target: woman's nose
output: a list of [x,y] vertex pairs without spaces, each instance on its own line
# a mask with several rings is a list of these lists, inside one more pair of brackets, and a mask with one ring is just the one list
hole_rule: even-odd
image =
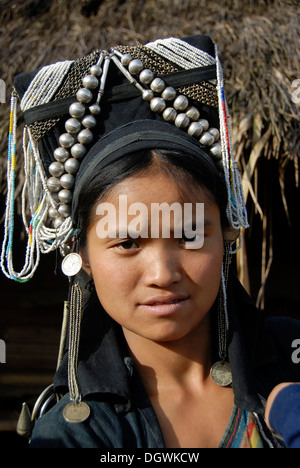
[[182,280],[183,274],[182,266],[180,260],[179,255],[175,253],[173,249],[168,249],[161,246],[152,249],[151,254],[149,251],[144,275],[144,279],[147,286],[154,286],[162,288],[165,288],[174,283],[178,283]]

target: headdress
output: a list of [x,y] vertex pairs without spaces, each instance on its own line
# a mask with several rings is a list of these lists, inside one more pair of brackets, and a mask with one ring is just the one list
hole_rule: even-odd
[[[59,62],[42,68],[36,72],[23,74],[16,77],[11,103],[7,173],[8,188],[4,240],[2,249],[1,266],[5,275],[17,281],[26,281],[32,277],[39,264],[40,254],[59,249],[64,257],[68,254],[69,241],[77,232],[77,204],[81,187],[89,183],[95,171],[101,175],[101,168],[134,149],[145,148],[181,148],[198,154],[202,162],[222,173],[227,187],[227,219],[235,234],[227,246],[227,258],[233,251],[232,244],[238,235],[239,229],[248,226],[247,216],[239,173],[232,152],[230,120],[225,96],[223,74],[217,50],[208,36],[193,36],[183,39],[171,38],[154,41],[142,46],[117,46],[107,50],[97,50],[87,56],[74,61]],[[15,271],[13,265],[14,189],[16,154],[16,128],[18,95],[25,122],[23,141],[25,181],[22,196],[23,219],[28,238],[25,263],[20,273]],[[227,268],[222,274],[222,303],[226,303],[226,286]],[[77,273],[77,268],[71,260],[71,268],[65,261],[65,272],[69,275]],[[74,289],[73,295],[79,303],[78,290]]]

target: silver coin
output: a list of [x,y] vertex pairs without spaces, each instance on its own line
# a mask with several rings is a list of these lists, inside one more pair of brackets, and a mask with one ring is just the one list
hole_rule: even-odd
[[73,252],[69,254],[63,259],[62,264],[62,268],[61,266],[63,273],[67,276],[73,276],[75,275],[81,270],[82,266],[82,260],[79,254]]
[[219,361],[215,363],[214,363],[212,367],[210,372],[212,380],[218,385],[223,387],[228,386],[232,384],[232,378],[231,367],[229,363],[225,361]]
[[89,417],[90,413],[90,409],[88,405],[86,403],[82,402],[77,403],[71,402],[64,408],[63,413],[64,418],[67,422],[74,423],[79,423],[84,421]]

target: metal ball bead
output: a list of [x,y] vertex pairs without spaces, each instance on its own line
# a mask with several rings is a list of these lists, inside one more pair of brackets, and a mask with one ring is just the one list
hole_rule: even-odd
[[64,204],[69,203],[71,202],[72,198],[72,192],[70,190],[64,189],[59,191],[58,195],[60,202]]
[[57,161],[62,163],[66,161],[69,157],[69,153],[68,150],[62,147],[59,147],[55,149],[54,153],[54,157],[56,160]]
[[172,87],[166,87],[163,91],[161,96],[164,100],[169,101],[171,101],[175,99],[177,94],[176,90]]
[[203,127],[203,129],[204,131],[208,130],[209,126],[209,122],[205,119],[200,119],[199,122]]
[[97,123],[97,122],[94,116],[90,115],[86,115],[82,120],[82,125],[87,128],[89,129],[95,127]]
[[65,220],[65,219],[59,216],[59,218],[58,216],[55,220],[54,218],[53,224],[53,228],[57,229],[62,225]]
[[67,120],[65,124],[65,128],[67,131],[68,132],[72,134],[74,133],[74,134],[78,133],[81,127],[81,123],[75,118],[71,118]]
[[179,128],[185,128],[189,125],[190,121],[189,117],[184,113],[179,113],[181,114],[178,114],[175,120],[175,125]]
[[182,111],[186,110],[189,104],[188,98],[187,97],[183,95],[178,95],[173,104],[174,108],[177,110]]
[[202,144],[206,146],[211,146],[213,144],[214,140],[214,138],[212,134],[208,132],[206,132],[200,137],[199,142]]
[[189,127],[188,129],[188,133],[189,135],[194,137],[198,137],[202,134],[203,130],[203,126],[201,123],[197,122],[192,122]]
[[70,211],[70,206],[66,204],[61,204],[58,208],[58,212],[61,217],[66,218],[69,216],[70,216],[71,210]]
[[186,110],[186,112],[187,116],[192,120],[196,121],[197,120],[200,118],[200,113],[198,109],[196,107],[192,106]]
[[58,209],[56,209],[51,206],[50,206],[48,210],[48,214],[51,219],[54,219],[58,217],[59,215],[58,211],[56,210]]
[[56,161],[52,163],[51,163],[49,167],[49,171],[52,176],[56,177],[60,177],[64,172],[64,165],[61,163],[57,161]]
[[151,83],[150,86],[151,90],[157,93],[161,93],[164,90],[165,86],[165,82],[160,78],[156,77]]
[[84,129],[82,130],[81,130],[77,137],[79,142],[83,144],[83,145],[87,145],[92,142],[93,138],[93,133],[88,129]]
[[82,88],[77,91],[76,96],[79,102],[86,104],[87,104],[91,101],[93,96],[91,91],[90,90],[85,88]]
[[71,104],[69,108],[69,113],[71,116],[72,117],[77,118],[81,118],[85,113],[85,107],[82,103],[78,102],[75,102]]
[[128,69],[130,73],[136,75],[140,73],[143,69],[143,63],[138,59],[134,59],[129,62]]
[[76,143],[76,144],[72,146],[71,151],[72,156],[76,159],[81,159],[85,156],[87,151],[86,147],[82,144],[80,143]]
[[65,171],[70,174],[76,174],[78,171],[80,164],[78,160],[74,158],[70,158],[65,162],[64,167]]
[[132,56],[129,54],[124,54],[121,59],[121,63],[125,66],[127,66],[130,62],[132,60]]
[[59,141],[60,145],[65,148],[70,148],[75,142],[75,140],[73,136],[69,133],[65,133],[61,135],[60,134]]
[[93,75],[90,74],[85,76],[84,77],[82,81],[84,87],[88,89],[93,90],[97,88],[99,84],[99,80]]
[[101,109],[99,105],[95,103],[90,106],[89,105],[89,110],[92,115],[96,115],[100,114],[101,110]]
[[153,99],[154,95],[153,91],[149,90],[144,90],[142,94],[143,101],[144,100],[149,102]]
[[169,107],[165,109],[162,115],[164,119],[165,120],[170,122],[174,122],[177,115],[177,111],[172,107]]
[[210,148],[210,151],[212,155],[216,157],[220,156],[222,151],[222,147],[220,142],[218,142],[214,143]]
[[145,69],[143,70],[142,70],[139,76],[139,80],[144,84],[150,84],[153,79],[154,79],[154,75],[152,71],[149,69]]
[[54,177],[50,177],[47,181],[47,185],[50,191],[53,192],[57,192],[61,189],[61,185],[59,179],[58,179]]
[[150,107],[153,112],[160,113],[164,111],[166,107],[166,103],[163,99],[159,97],[154,97],[156,98],[151,99],[150,103]]
[[102,73],[102,69],[99,65],[95,64],[90,67],[90,71],[91,75],[96,76],[96,77],[101,75]]
[[68,173],[67,174],[63,174],[60,179],[60,183],[63,188],[68,190],[73,188],[75,181],[75,180],[74,176]]
[[215,143],[219,138],[220,136],[220,133],[218,129],[216,128],[211,128],[207,131],[213,135]]

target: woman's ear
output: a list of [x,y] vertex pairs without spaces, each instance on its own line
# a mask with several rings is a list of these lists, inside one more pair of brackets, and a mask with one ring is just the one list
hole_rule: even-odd
[[87,249],[85,248],[81,249],[80,249],[79,253],[82,259],[82,269],[87,273],[90,278],[92,278],[92,273],[88,258]]
[[228,227],[223,230],[223,238],[225,242],[234,242],[238,238],[240,234],[240,230],[238,229],[236,229],[231,226]]

